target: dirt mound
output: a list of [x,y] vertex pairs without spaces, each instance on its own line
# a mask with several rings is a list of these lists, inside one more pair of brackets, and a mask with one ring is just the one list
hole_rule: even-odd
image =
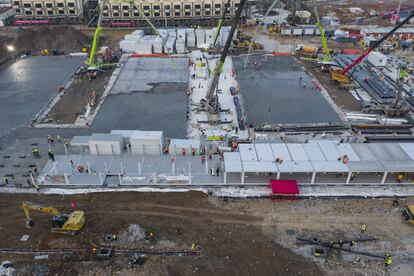
[[90,43],[90,38],[86,35],[72,27],[66,26],[56,26],[52,27],[42,27],[34,29],[26,29],[22,32],[18,34],[13,43],[19,51],[30,51],[35,52],[45,48],[51,50],[56,49],[60,51],[67,52],[73,51],[78,53],[84,47],[88,46]]

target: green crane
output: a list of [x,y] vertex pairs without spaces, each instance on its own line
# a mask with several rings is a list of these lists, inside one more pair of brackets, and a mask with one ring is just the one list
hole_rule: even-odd
[[103,12],[108,0],[104,0],[100,2],[99,11],[99,15],[98,20],[93,39],[88,62],[88,71],[94,71],[98,70],[99,64],[96,63],[95,60],[96,53],[99,42],[100,35],[102,31],[102,22]]
[[312,0],[313,5],[315,14],[317,21],[315,25],[319,30],[321,37],[323,48],[324,54],[325,52],[325,58],[324,56],[323,62],[326,63],[330,62],[332,60],[325,35],[325,31],[320,21],[320,17],[319,14],[315,0]]

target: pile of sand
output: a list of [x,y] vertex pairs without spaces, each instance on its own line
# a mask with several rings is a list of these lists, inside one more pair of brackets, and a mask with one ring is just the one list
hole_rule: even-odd
[[62,52],[80,52],[83,47],[87,47],[92,40],[86,35],[72,27],[68,26],[55,26],[53,27],[42,27],[34,29],[26,29],[17,35],[13,42],[14,45],[18,51],[27,51],[36,52],[42,49],[49,49],[49,51],[56,49]]

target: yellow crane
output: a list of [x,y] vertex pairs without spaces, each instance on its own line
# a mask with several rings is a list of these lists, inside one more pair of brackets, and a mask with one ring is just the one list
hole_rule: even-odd
[[30,215],[30,211],[32,210],[50,214],[53,215],[52,220],[52,232],[62,233],[69,234],[73,235],[80,231],[83,227],[85,222],[85,215],[83,211],[74,211],[70,214],[63,214],[58,210],[54,207],[42,205],[26,201],[22,202],[22,208],[25,215],[25,220],[27,228],[32,228],[35,224]]

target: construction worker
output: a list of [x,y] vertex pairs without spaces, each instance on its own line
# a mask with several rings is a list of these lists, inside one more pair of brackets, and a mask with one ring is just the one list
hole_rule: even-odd
[[361,227],[361,233],[364,233],[366,230],[366,224],[362,224]]
[[55,161],[54,154],[50,149],[48,152],[49,159],[52,160],[53,163]]
[[392,265],[393,261],[393,260],[390,254],[385,254],[385,266],[387,267],[391,265]]
[[97,250],[96,247],[93,247],[91,251],[92,254],[96,254]]
[[3,178],[4,180],[4,182],[7,186],[9,182],[8,177],[6,174]]
[[404,180],[404,175],[400,173],[400,174],[397,175],[397,182],[400,183]]
[[192,156],[195,156],[195,150],[196,149],[192,148]]
[[203,155],[201,155],[201,163],[204,164],[205,160],[205,156]]
[[220,170],[218,166],[216,169],[216,176],[220,176],[219,175]]
[[37,176],[38,172],[37,167],[34,167],[34,172]]
[[185,148],[182,148],[182,155],[186,155],[186,151]]
[[117,235],[113,234],[112,236],[112,240],[115,241],[117,240]]

